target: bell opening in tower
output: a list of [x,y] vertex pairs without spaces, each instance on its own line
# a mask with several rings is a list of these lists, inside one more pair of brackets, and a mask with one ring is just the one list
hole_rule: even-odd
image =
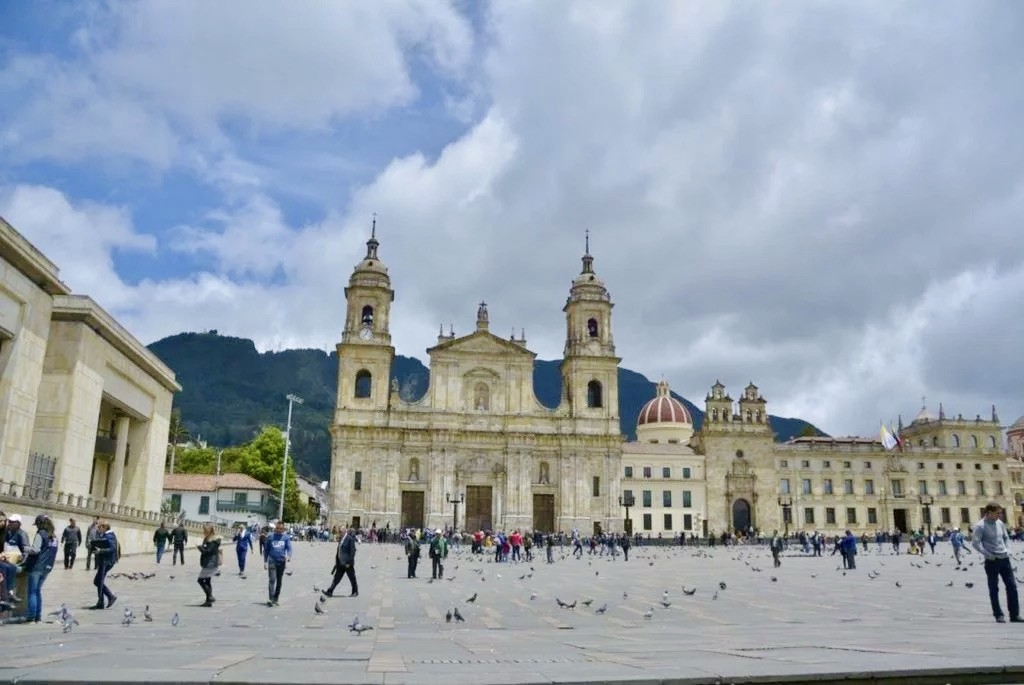
[[374,317],[374,308],[370,305],[366,305],[362,308],[361,317],[361,321],[363,326],[367,327],[371,327],[373,323]]
[[594,318],[590,318],[587,323],[587,326],[589,337],[593,338],[597,338],[599,335],[599,329],[597,320]]

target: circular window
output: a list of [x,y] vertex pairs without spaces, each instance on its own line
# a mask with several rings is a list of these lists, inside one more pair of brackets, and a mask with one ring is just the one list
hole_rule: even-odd
[[744,457],[744,453],[742,449],[738,449],[736,452],[736,457],[738,458],[742,458]]

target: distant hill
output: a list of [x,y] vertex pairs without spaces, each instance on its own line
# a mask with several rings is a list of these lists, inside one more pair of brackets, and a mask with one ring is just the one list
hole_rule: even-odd
[[[292,414],[292,453],[298,472],[319,479],[329,478],[330,440],[328,429],[334,409],[337,371],[337,355],[320,350],[304,349],[259,353],[251,340],[210,333],[182,333],[155,342],[148,347],[174,370],[184,390],[175,398],[175,406],[181,412],[183,423],[190,433],[216,446],[238,444],[250,440],[263,424],[285,425],[287,411],[286,394],[295,393],[305,400],[301,408]],[[635,438],[635,421],[643,404],[655,395],[655,384],[638,372],[620,367],[619,376],[621,431],[631,438]],[[427,391],[430,371],[416,358],[396,356],[391,374],[398,380],[403,399],[418,399]],[[557,406],[561,393],[560,361],[536,361],[533,381],[538,399],[548,407]],[[777,440],[784,441],[808,431],[824,434],[805,420],[771,416]],[[690,411],[697,429],[703,421],[704,412],[685,398],[675,395]]]

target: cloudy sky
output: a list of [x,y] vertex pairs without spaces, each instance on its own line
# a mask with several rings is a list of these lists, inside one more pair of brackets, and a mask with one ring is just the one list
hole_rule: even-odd
[[0,4],[0,213],[59,264],[66,283],[98,300],[146,343],[188,329],[252,337],[260,348],[334,347],[343,322],[343,287],[362,254],[373,212],[396,291],[393,331],[398,353],[423,357],[442,321],[469,333],[479,299],[487,299],[496,333],[522,327],[542,359],[560,356],[564,333],[562,306],[589,228],[597,267],[616,301],[614,327],[623,366],[669,380],[675,390],[698,402],[717,377],[736,393],[751,379],[761,387],[773,413],[807,418],[833,434],[877,434],[878,421],[913,416],[926,402],[972,417],[996,404],[1005,423],[1024,413],[1024,228],[1024,41],[1024,5],[1011,2],[950,2],[929,13],[912,3],[868,2],[453,2],[415,0],[355,3],[188,2]]

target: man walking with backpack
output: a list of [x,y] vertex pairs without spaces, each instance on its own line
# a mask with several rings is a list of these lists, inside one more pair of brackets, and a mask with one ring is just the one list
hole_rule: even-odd
[[97,587],[98,597],[97,604],[90,608],[95,609],[111,608],[118,598],[105,584],[105,580],[109,571],[119,560],[119,546],[115,535],[106,521],[98,521],[96,530],[98,536],[91,544],[95,558],[96,571],[93,583]]
[[435,529],[435,535],[430,544],[429,554],[432,562],[432,579],[441,579],[443,575],[443,567],[442,560],[446,558],[448,553],[448,548],[447,541],[444,537],[441,529]]

